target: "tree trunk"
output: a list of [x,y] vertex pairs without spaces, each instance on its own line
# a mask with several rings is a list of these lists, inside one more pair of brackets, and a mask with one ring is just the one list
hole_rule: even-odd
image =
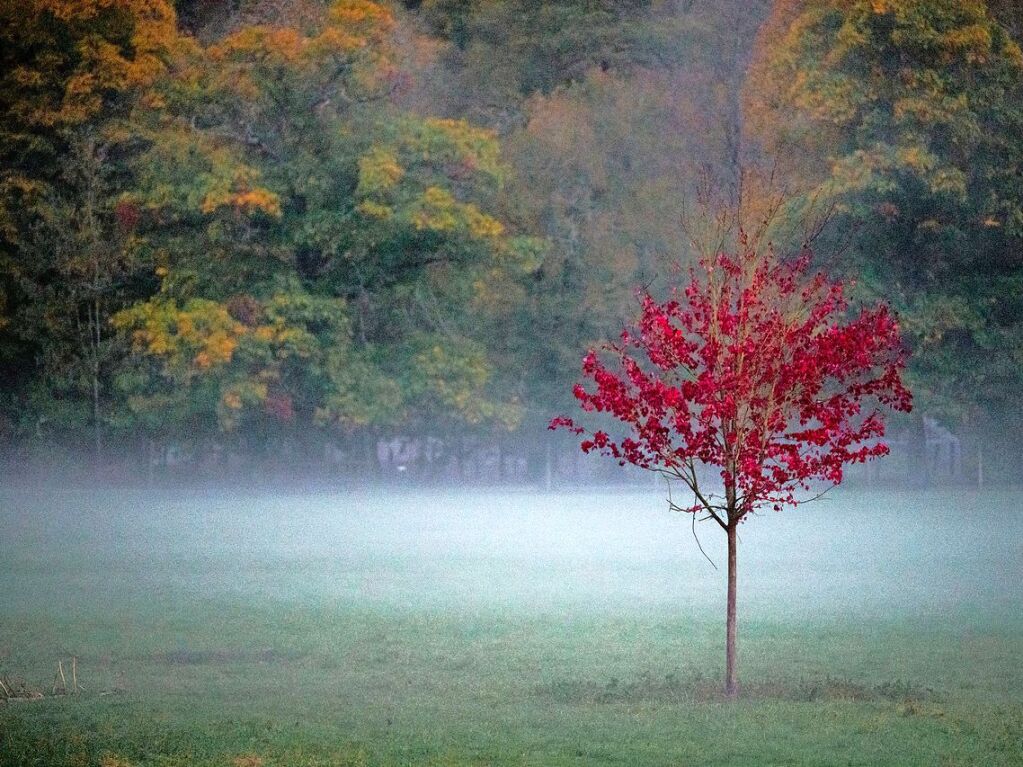
[[737,673],[737,612],[736,608],[737,586],[737,570],[736,566],[737,544],[737,528],[735,523],[729,523],[727,530],[728,564],[727,587],[726,638],[726,669],[725,692],[727,698],[734,698],[738,696],[739,688]]
[[98,364],[97,362],[93,367],[92,384],[94,443],[94,461],[97,478],[101,478],[103,465],[102,455],[103,449],[101,421],[100,392],[100,386]]

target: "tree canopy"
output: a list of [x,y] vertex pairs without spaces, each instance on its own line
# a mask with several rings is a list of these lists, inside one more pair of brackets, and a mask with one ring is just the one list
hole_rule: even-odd
[[970,410],[1006,406],[1020,388],[1016,375],[1023,307],[1018,301],[1023,208],[1018,179],[1023,169],[1023,100],[1023,56],[1017,43],[983,2],[903,0],[888,2],[837,2],[811,0],[777,3],[761,31],[745,95],[748,135],[784,165],[793,186],[838,203],[837,229],[852,247],[836,267],[859,276],[867,289],[894,301],[915,341],[914,373],[934,407],[950,416]]
[[922,412],[959,429],[1014,411],[1021,390],[1023,207],[1020,197],[1023,59],[1014,4],[976,0],[852,0],[557,2],[438,0],[392,4],[362,0],[207,3],[153,0],[35,0],[0,3],[0,432],[14,458],[88,447],[99,465],[173,444],[193,460],[274,460],[314,463],[339,452],[351,463],[374,463],[372,444],[383,437],[413,440],[442,463],[496,444],[524,454],[535,478],[547,420],[568,405],[578,355],[635,313],[637,286],[662,299],[673,270],[697,257],[685,221],[711,197],[751,220],[780,204],[786,232],[806,232],[821,209],[833,213],[817,242],[818,265],[855,283],[854,300],[890,300],[913,351],[909,370]]

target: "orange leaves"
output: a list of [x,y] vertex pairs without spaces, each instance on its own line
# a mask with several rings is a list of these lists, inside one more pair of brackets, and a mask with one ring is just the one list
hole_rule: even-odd
[[279,196],[263,188],[255,189],[235,194],[230,200],[230,205],[235,209],[244,213],[259,211],[276,218],[282,215]]
[[368,0],[340,0],[333,5],[328,13],[330,20],[341,27],[356,30],[363,34],[374,34],[380,31],[390,31],[394,25],[394,18],[392,13],[379,3]]
[[220,194],[212,193],[207,195],[201,203],[200,210],[207,214],[213,213],[223,208],[231,208],[239,213],[246,214],[260,212],[278,219],[282,214],[279,196],[263,187],[249,190]]
[[327,15],[327,23],[314,34],[307,34],[297,28],[260,25],[244,27],[208,49],[209,56],[216,62],[236,65],[223,68],[218,79],[222,88],[246,92],[250,98],[258,96],[266,85],[267,67],[275,68],[275,78],[288,73],[297,76],[292,87],[302,90],[321,91],[339,77],[349,78],[354,86],[369,87],[380,72],[381,65],[391,57],[387,44],[394,21],[390,12],[379,4],[362,0],[342,0],[333,5]]
[[205,177],[206,189],[199,206],[201,213],[210,214],[226,208],[242,215],[250,215],[258,212],[276,219],[282,216],[281,200],[277,194],[258,184],[259,175],[256,170],[240,164],[229,153],[213,151],[208,154],[211,172]]
[[234,61],[245,61],[251,58],[288,63],[292,63],[299,60],[308,45],[308,40],[297,30],[289,28],[278,28],[262,26],[249,26],[241,29],[208,49],[209,57],[217,62]]
[[165,0],[31,0],[0,5],[0,47],[8,50],[3,59],[5,72],[0,75],[1,102],[15,118],[31,126],[54,127],[77,125],[98,115],[114,96],[147,89],[166,71],[166,59],[178,40],[173,5]]
[[352,34],[343,28],[335,27],[329,27],[310,41],[309,51],[315,55],[348,54],[367,47],[369,41],[364,37]]

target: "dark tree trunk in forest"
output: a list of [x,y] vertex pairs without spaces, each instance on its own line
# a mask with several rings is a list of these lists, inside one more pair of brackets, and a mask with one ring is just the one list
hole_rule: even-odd
[[728,555],[726,629],[726,670],[725,693],[728,698],[733,698],[737,697],[739,689],[737,670],[738,659],[737,654],[737,608],[736,604],[737,590],[737,571],[736,567],[737,543],[737,526],[735,522],[729,522],[727,529],[727,543]]

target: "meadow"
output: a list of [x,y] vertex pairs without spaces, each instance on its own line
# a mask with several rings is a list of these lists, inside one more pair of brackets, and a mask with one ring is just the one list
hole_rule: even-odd
[[740,554],[740,701],[722,699],[724,584],[722,535],[709,525],[696,526],[712,566],[697,549],[688,518],[668,512],[661,491],[546,493],[495,489],[272,494],[0,492],[0,676],[49,693],[58,661],[76,656],[81,694],[0,703],[0,765],[53,767],[412,765],[1021,765],[1023,757],[1023,495],[1012,492],[861,492],[843,489],[800,509],[760,514],[743,527]]

